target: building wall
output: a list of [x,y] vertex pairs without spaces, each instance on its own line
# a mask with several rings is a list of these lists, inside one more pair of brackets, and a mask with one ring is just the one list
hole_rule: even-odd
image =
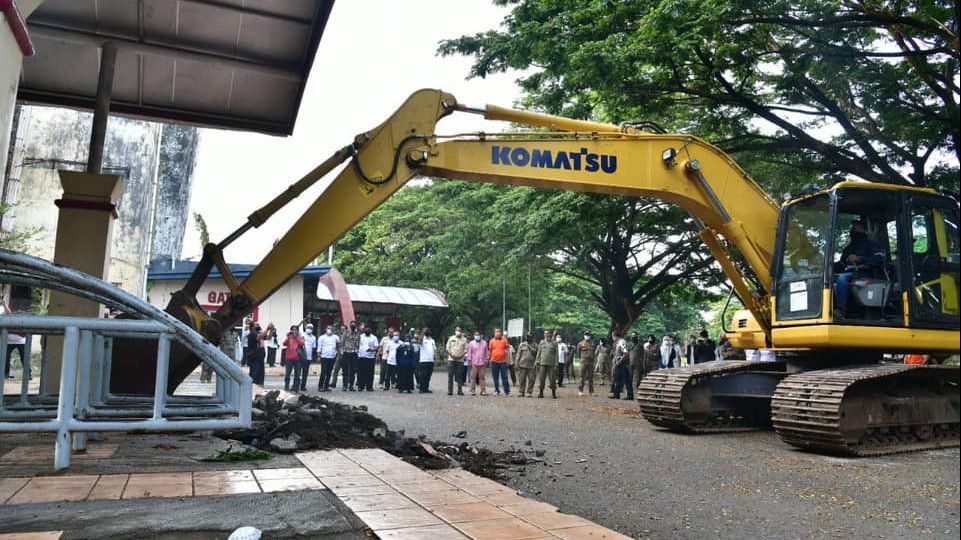
[[[303,277],[295,276],[258,306],[255,316],[256,320],[264,327],[272,321],[279,330],[287,329],[292,325],[300,323],[304,316],[303,305]],[[229,289],[221,279],[208,279],[203,285],[196,296],[198,303],[209,310],[214,310],[220,307],[229,296]],[[161,308],[165,308],[173,293],[185,287],[186,280],[172,280],[168,281],[151,281],[148,286],[147,299],[149,303]]]
[[[197,128],[185,126],[173,126],[113,116],[109,119],[105,143],[103,173],[121,176],[124,184],[124,194],[118,206],[119,219],[115,224],[110,266],[109,281],[136,295],[143,295],[148,262],[156,257],[179,258],[186,226],[190,189],[198,141]],[[59,108],[22,106],[15,138],[18,147],[9,154],[16,157],[5,180],[4,199],[15,204],[10,217],[4,224],[13,232],[34,231],[26,252],[52,261],[58,212],[52,201],[61,197],[62,191],[57,170],[85,170],[92,118],[91,113]]]

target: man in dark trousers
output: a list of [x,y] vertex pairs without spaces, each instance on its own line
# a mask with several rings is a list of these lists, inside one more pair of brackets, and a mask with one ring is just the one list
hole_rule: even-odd
[[613,352],[614,372],[612,391],[609,398],[614,399],[620,399],[621,392],[626,388],[627,392],[627,400],[634,400],[634,390],[632,386],[630,366],[630,352],[631,348],[628,342],[621,336],[619,332],[615,332],[613,336],[615,344]]

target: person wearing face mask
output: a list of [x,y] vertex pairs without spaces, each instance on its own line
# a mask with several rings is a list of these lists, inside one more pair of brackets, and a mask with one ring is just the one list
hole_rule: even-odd
[[432,331],[428,328],[424,328],[421,333],[421,338],[419,359],[418,372],[419,393],[431,393],[430,386],[430,382],[434,367],[436,351],[436,345],[435,341],[432,337]]
[[508,371],[510,348],[509,340],[503,334],[502,328],[495,329],[493,338],[488,343],[488,352],[490,360],[495,391],[495,395],[500,395],[500,385],[503,384],[504,392],[506,396],[510,396],[510,387]]
[[465,360],[468,348],[468,339],[464,336],[462,327],[457,326],[455,332],[448,340],[445,347],[448,357],[448,395],[452,395],[454,383],[457,382],[457,395],[463,395],[463,386],[466,381],[466,373]]
[[674,338],[669,335],[664,335],[661,346],[658,350],[658,364],[661,369],[679,367],[681,366],[681,362],[682,352],[679,346],[675,342]]
[[694,363],[701,363],[713,361],[716,359],[716,343],[710,339],[706,329],[702,329],[700,332],[694,348]]
[[850,282],[857,277],[866,277],[870,269],[880,267],[884,261],[884,252],[879,245],[867,236],[864,221],[857,220],[851,223],[848,244],[843,248],[839,261],[834,264],[835,280],[836,284],[835,293],[835,316],[843,319],[846,315],[847,306],[850,296]]
[[340,336],[341,350],[341,363],[343,370],[343,376],[342,391],[353,391],[354,389],[357,367],[357,362],[360,338],[361,333],[357,328],[356,321],[350,321],[348,327],[343,330]]
[[558,365],[556,370],[557,386],[563,388],[569,357],[569,349],[566,343],[565,344],[559,330],[555,330],[555,340],[557,344],[557,357]]
[[533,392],[535,381],[535,372],[537,351],[537,347],[534,341],[534,336],[533,332],[528,332],[524,341],[519,344],[515,356],[515,364],[518,375],[518,385],[520,397],[533,397]]
[[334,334],[332,326],[327,326],[324,334],[317,339],[317,347],[322,369],[318,385],[318,391],[326,392],[330,390],[333,365],[337,356],[340,340],[338,336]]
[[380,360],[380,364],[379,385],[381,389],[385,389],[385,383],[387,379],[388,368],[389,346],[395,331],[394,327],[388,327],[387,333],[385,335],[382,339],[378,351],[378,356]]
[[387,349],[386,372],[384,388],[385,391],[390,390],[391,384],[397,384],[397,353],[402,343],[401,336],[399,331],[393,331],[391,338],[387,345]]
[[643,345],[640,341],[638,331],[631,331],[629,339],[629,344],[630,348],[629,355],[629,366],[631,374],[631,384],[632,388],[636,389],[644,375],[643,368]]
[[595,359],[596,369],[601,375],[600,385],[611,385],[612,366],[611,355],[611,347],[605,339],[599,339],[598,342]]
[[576,352],[581,362],[580,384],[578,391],[578,395],[582,396],[585,384],[586,382],[588,386],[589,395],[593,396],[594,392],[594,377],[596,353],[596,346],[591,331],[587,330],[584,334],[583,339],[576,347]]
[[372,331],[370,323],[361,323],[361,333],[358,345],[358,355],[356,379],[357,391],[373,391],[374,370],[379,342],[378,338]]
[[481,396],[486,396],[486,369],[488,361],[488,345],[479,332],[475,332],[473,339],[468,346],[466,359],[470,367],[470,392],[472,396],[476,394],[476,387],[479,383]]
[[558,343],[550,330],[544,330],[544,339],[538,344],[537,351],[536,361],[538,372],[537,376],[539,393],[537,398],[544,398],[544,393],[545,383],[549,381],[552,397],[556,400],[556,374],[558,363]]
[[642,364],[641,369],[642,373],[641,378],[642,378],[652,371],[658,368],[658,344],[655,336],[653,334],[648,336],[642,347]]
[[416,337],[406,333],[401,339],[395,352],[396,370],[397,368],[396,388],[398,393],[412,393],[414,386],[414,371],[415,365],[419,360],[419,347],[416,341]]
[[615,399],[620,399],[621,390],[627,389],[627,400],[633,400],[634,398],[630,370],[630,352],[631,348],[630,343],[619,334],[615,332],[613,337],[615,342],[613,355],[614,371],[612,390],[608,398]]

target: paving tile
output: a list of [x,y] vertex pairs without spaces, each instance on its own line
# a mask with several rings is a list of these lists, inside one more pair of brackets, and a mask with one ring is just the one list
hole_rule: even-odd
[[476,496],[483,496],[487,495],[516,493],[516,491],[500,484],[494,483],[479,483],[475,484],[467,484],[457,485],[458,488],[466,492]]
[[433,513],[449,523],[454,523],[472,521],[513,518],[513,516],[485,502],[475,502],[471,503],[442,506],[436,506],[430,509]]
[[339,497],[352,511],[356,512],[363,511],[388,510],[402,508],[410,508],[417,507],[416,503],[398,493],[389,493],[387,494],[365,495],[346,497]]
[[198,471],[193,473],[193,481],[195,486],[201,484],[222,483],[232,481],[251,481],[255,480],[253,473],[249,470],[232,470],[228,471]]
[[474,540],[524,540],[541,538],[548,535],[542,530],[515,517],[516,518],[501,519],[458,523],[454,526]]
[[46,531],[44,532],[34,532],[12,533],[0,533],[0,540],[58,540],[62,537],[63,531]]
[[308,478],[282,478],[270,480],[261,480],[260,485],[264,492],[296,491],[305,490],[315,490],[324,489],[324,485],[318,480],[312,476]]
[[395,489],[385,483],[380,485],[372,486],[342,487],[329,488],[333,493],[339,497],[370,495],[393,493],[398,493]]
[[479,498],[498,507],[519,504],[530,501],[530,499],[527,499],[513,492],[498,492],[494,493],[482,495]]
[[552,512],[535,513],[518,516],[527,521],[545,530],[552,531],[559,529],[580,526],[593,525],[593,523],[585,519],[575,515],[561,513],[552,511]]
[[553,530],[552,534],[564,540],[631,540],[629,537],[595,524],[584,526]]
[[88,496],[88,500],[120,500],[127,482],[129,475],[125,474],[116,474],[114,475],[102,475],[96,483]]
[[31,480],[27,477],[12,477],[10,478],[0,478],[0,503],[4,503],[22,488]]
[[422,540],[426,539],[435,540],[467,540],[468,538],[449,525],[438,525],[395,529],[381,530],[374,531],[381,540]]
[[122,498],[127,499],[155,497],[181,497],[193,495],[192,474],[188,473],[137,473],[131,474]]
[[7,504],[19,504],[45,502],[72,501],[83,500],[88,496],[98,479],[98,475],[74,475],[70,476],[35,477],[15,495],[9,500]]
[[547,503],[527,499],[521,503],[499,506],[501,509],[515,515],[523,516],[529,514],[557,511],[556,507]]
[[388,481],[387,483],[395,487],[400,491],[405,492],[416,492],[446,490],[451,489],[449,484],[430,478],[425,480],[407,481]]
[[438,491],[411,492],[407,491],[404,494],[419,504],[429,508],[435,506],[480,502],[481,499],[459,490],[453,489],[448,490]]
[[372,475],[354,475],[356,476],[332,477],[327,477],[317,476],[326,486],[332,488],[371,486],[386,484]]
[[391,529],[441,524],[441,520],[426,510],[419,508],[403,508],[399,509],[380,511],[355,512],[355,515],[362,520],[365,524],[376,532],[385,529]]
[[261,489],[257,482],[253,480],[236,480],[234,481],[196,484],[194,485],[194,496],[205,496],[235,494],[246,493],[260,493]]
[[467,479],[476,478],[476,476],[462,469],[446,469],[444,470],[432,471],[431,474],[445,481],[459,481]]
[[253,474],[257,480],[270,480],[293,479],[302,479],[306,478],[313,479],[314,475],[307,469],[302,467],[296,467],[294,468],[264,469],[253,470]]
[[[54,452],[53,445],[25,445],[16,447],[5,454],[0,459],[5,462],[21,462],[34,463],[52,461]],[[93,443],[88,445],[87,450],[81,453],[72,453],[71,460],[92,460],[110,458],[115,454],[119,447],[119,443]]]

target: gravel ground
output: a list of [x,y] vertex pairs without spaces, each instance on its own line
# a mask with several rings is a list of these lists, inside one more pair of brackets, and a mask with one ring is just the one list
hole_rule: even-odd
[[[865,459],[844,459],[799,452],[784,444],[770,431],[715,435],[682,435],[656,429],[640,417],[633,402],[608,400],[605,395],[579,397],[571,384],[558,391],[559,399],[453,396],[446,395],[446,371],[438,371],[432,381],[433,394],[411,395],[388,392],[329,392],[323,397],[356,405],[364,404],[392,428],[406,430],[408,437],[423,434],[432,439],[459,441],[451,435],[465,429],[468,442],[495,450],[520,449],[545,450],[544,463],[509,472],[506,483],[524,493],[636,538],[701,538],[708,536],[727,538],[959,538],[959,449],[953,449]],[[268,388],[282,386],[282,379],[268,377]]]

